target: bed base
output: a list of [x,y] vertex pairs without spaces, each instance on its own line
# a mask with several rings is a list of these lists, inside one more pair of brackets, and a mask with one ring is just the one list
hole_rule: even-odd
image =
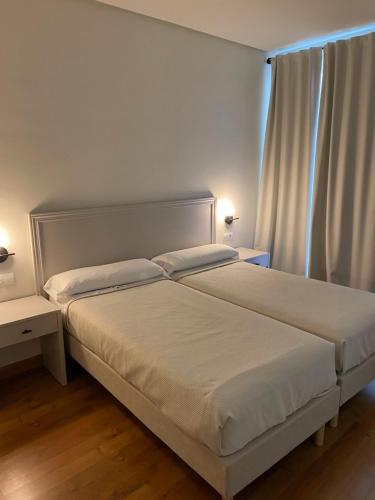
[[375,379],[375,353],[358,366],[353,368],[343,375],[338,375],[338,384],[341,388],[340,405],[341,406]]
[[291,416],[283,423],[271,429],[236,453],[225,457],[219,457],[205,446],[192,439],[182,431],[166,417],[146,398],[136,389],[119,376],[114,370],[91,351],[85,347],[72,336],[67,334],[67,346],[71,356],[95,378],[115,397],[123,404],[145,425],[227,500],[232,498],[236,494],[310,436],[319,430],[317,440],[321,439],[324,425],[337,415],[339,407],[340,390],[337,386],[326,395],[315,399]]
[[[375,355],[372,355],[365,361],[358,366],[353,368],[343,375],[338,375],[338,380],[337,382],[340,388],[340,407],[359,392],[375,379]],[[339,421],[339,413],[329,421],[329,426],[337,429]]]

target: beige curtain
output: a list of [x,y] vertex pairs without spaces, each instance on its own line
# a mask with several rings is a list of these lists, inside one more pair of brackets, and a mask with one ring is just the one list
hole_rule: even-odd
[[305,51],[276,57],[272,64],[272,89],[267,124],[255,237],[254,248],[271,251],[272,268],[303,275],[306,268],[306,239],[308,228],[308,211],[310,190],[309,186],[314,130],[316,125],[321,69],[322,52],[319,47]]
[[369,35],[327,45],[324,51],[324,72],[318,134],[314,195],[313,201],[310,270],[311,277],[357,288],[375,291],[375,34]]

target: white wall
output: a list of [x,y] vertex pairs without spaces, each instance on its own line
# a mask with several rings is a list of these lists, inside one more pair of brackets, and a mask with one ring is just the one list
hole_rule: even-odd
[[0,301],[33,293],[34,289],[28,218],[29,211],[84,207],[131,202],[180,198],[207,193],[231,199],[241,220],[235,226],[235,244],[252,244],[255,221],[262,83],[265,55],[259,51],[88,0],[2,0],[0,20],[0,225],[9,233],[10,249],[17,255],[0,266],[0,272],[15,271],[17,285],[0,289]]

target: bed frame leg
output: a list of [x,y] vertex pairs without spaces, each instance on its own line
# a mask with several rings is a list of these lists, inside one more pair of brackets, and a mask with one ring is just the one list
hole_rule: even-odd
[[314,444],[319,447],[324,445],[325,427],[325,425],[323,425],[314,435]]
[[336,416],[332,418],[329,422],[329,426],[333,428],[337,428],[338,426],[339,414],[336,415]]

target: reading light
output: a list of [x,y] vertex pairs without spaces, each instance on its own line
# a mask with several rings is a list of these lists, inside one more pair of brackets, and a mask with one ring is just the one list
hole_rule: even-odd
[[9,243],[9,239],[6,232],[1,228],[0,229],[0,263],[4,262],[9,258],[7,257],[15,255],[15,253],[9,253],[7,249],[5,248],[7,247]]
[[239,220],[239,217],[234,217],[233,215],[230,215],[226,216],[224,220],[227,225],[231,225],[235,220]]
[[218,201],[218,217],[220,220],[224,220],[227,225],[231,225],[232,224],[234,220],[238,220],[240,218],[234,216],[234,209],[233,205],[229,199],[225,198],[222,199]]

